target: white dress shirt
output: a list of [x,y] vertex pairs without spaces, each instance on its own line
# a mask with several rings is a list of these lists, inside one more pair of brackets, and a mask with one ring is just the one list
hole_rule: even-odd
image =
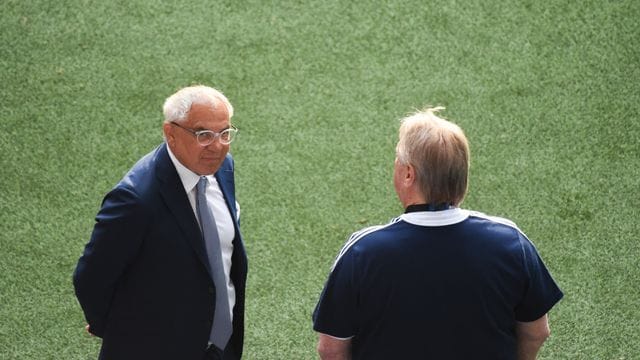
[[[221,244],[222,257],[225,274],[227,281],[227,291],[229,298],[229,307],[231,314],[231,319],[233,319],[233,309],[235,302],[235,287],[230,277],[231,263],[231,259],[233,252],[233,240],[235,236],[235,231],[231,214],[227,206],[222,192],[214,175],[207,175],[208,182],[206,190],[207,204],[213,213]],[[167,145],[168,153],[177,171],[185,190],[195,216],[198,221],[196,205],[196,186],[200,178],[200,176],[190,170],[180,163]],[[237,214],[239,218],[239,207],[236,201]]]

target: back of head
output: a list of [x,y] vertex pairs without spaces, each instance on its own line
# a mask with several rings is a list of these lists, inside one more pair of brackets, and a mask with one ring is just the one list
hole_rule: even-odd
[[466,137],[460,127],[448,121],[437,116],[436,113],[444,108],[438,107],[424,110],[411,115],[402,119],[399,134],[399,141],[396,150],[398,161],[414,167],[418,184],[427,203],[436,204],[448,204],[458,206],[463,200],[467,190],[469,165],[469,149]]
[[201,85],[196,85],[183,88],[167,98],[163,106],[163,111],[165,122],[181,122],[185,120],[193,104],[210,105],[214,107],[221,105],[226,106],[230,119],[233,115],[233,108],[226,96],[219,90],[209,87]]

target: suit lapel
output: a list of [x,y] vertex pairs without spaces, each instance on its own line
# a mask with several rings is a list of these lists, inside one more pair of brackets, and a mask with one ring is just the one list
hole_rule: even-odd
[[199,259],[210,273],[209,264],[206,252],[204,241],[192,208],[184,189],[184,187],[176,170],[168,154],[165,143],[160,148],[157,154],[158,158],[156,162],[157,170],[156,174],[160,184],[160,191],[167,207],[174,217],[186,240],[191,246]]
[[234,251],[232,267],[238,267],[243,274],[246,274],[247,268],[246,263],[247,263],[245,250],[240,233],[239,222],[238,223],[235,195],[235,189],[233,164],[228,155],[221,167],[216,173],[215,176],[218,182],[231,215],[236,233],[236,237],[234,239]]
[[224,196],[225,201],[230,211],[235,223],[237,216],[236,217],[237,211],[235,202],[234,191],[233,170],[232,170],[225,167],[220,169],[216,172],[215,176],[220,186],[222,192]]

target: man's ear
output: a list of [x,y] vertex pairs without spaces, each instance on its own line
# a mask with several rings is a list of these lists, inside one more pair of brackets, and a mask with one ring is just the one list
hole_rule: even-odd
[[171,145],[175,142],[175,139],[173,133],[173,128],[170,123],[166,122],[163,125],[163,132],[167,143]]
[[405,186],[409,187],[413,185],[415,183],[416,179],[416,175],[415,168],[410,164],[406,164],[408,165],[403,165],[403,178],[402,180]]

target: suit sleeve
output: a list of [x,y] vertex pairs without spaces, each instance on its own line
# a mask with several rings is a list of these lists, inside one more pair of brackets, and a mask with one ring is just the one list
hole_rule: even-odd
[[124,272],[138,252],[149,223],[148,216],[135,193],[125,188],[120,187],[113,190],[108,194],[103,201],[101,209],[96,217],[96,222],[91,237],[80,258],[73,276],[73,281],[76,295],[84,312],[87,321],[93,334],[102,337],[114,292]]

